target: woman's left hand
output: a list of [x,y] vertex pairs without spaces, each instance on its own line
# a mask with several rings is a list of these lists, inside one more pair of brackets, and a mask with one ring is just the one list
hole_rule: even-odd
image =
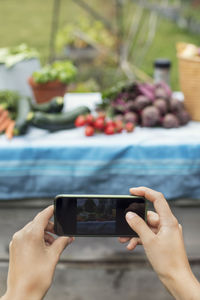
[[10,258],[7,285],[7,291],[1,300],[13,299],[18,300],[18,299],[22,300],[27,299],[41,300],[44,296],[51,285],[56,265],[65,247],[73,241],[73,238],[65,237],[59,237],[56,239],[49,233],[54,233],[54,224],[50,220],[53,214],[54,206],[50,206],[45,209],[36,215],[36,217],[22,229],[15,233],[9,247],[10,253]]

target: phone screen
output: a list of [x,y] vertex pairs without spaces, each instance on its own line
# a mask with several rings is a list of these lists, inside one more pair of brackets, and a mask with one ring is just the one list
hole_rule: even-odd
[[66,196],[58,196],[55,201],[55,230],[58,235],[90,236],[134,236],[136,235],[126,222],[125,215],[127,211],[131,211],[135,212],[145,220],[145,199],[141,197],[125,196],[88,196],[89,195],[81,196]]

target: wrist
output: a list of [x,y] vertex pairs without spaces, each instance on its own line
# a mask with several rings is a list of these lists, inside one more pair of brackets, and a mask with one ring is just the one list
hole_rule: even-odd
[[1,299],[0,297],[0,300],[11,300],[15,299],[16,300],[42,300],[44,296],[38,295],[37,295],[34,293],[23,291],[7,290],[5,294]]
[[186,269],[188,270],[183,270],[179,272],[175,272],[168,276],[160,278],[160,279],[165,286],[174,297],[177,300],[186,300],[190,299],[193,300],[197,300],[199,299],[200,291],[200,284],[194,275],[191,269]]

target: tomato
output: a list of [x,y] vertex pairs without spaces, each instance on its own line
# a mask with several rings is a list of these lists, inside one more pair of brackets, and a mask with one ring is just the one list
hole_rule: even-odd
[[107,127],[111,126],[115,127],[116,125],[117,124],[113,121],[111,120],[107,120],[109,121],[106,121],[105,126]]
[[84,115],[80,115],[76,118],[75,122],[75,126],[78,127],[84,126],[86,124],[86,120]]
[[85,121],[87,125],[93,125],[93,124],[95,120],[94,116],[92,114],[88,114],[87,116],[86,114],[86,120]]
[[102,117],[98,117],[95,121],[94,123],[94,127],[99,130],[103,130],[105,125],[105,122],[103,118]]
[[123,120],[116,120],[115,123],[115,127],[117,132],[120,133],[121,133],[124,127],[124,125],[122,121]]
[[127,132],[133,132],[134,128],[134,124],[132,122],[128,122],[127,124],[126,122],[125,128]]
[[110,135],[114,134],[115,132],[115,127],[113,125],[109,125],[108,127],[107,125],[104,131],[105,134]]
[[94,127],[89,125],[87,127],[86,125],[85,131],[85,135],[88,136],[93,136],[95,131]]

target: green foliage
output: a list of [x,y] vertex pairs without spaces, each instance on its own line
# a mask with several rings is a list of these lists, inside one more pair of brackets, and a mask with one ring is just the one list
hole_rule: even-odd
[[17,111],[18,101],[20,100],[20,96],[18,92],[17,91],[5,90],[1,90],[0,93],[0,107],[9,111],[10,115],[12,119],[15,119]]
[[98,21],[91,21],[90,19],[82,17],[78,21],[73,23],[69,23],[61,28],[58,32],[56,39],[56,46],[58,51],[61,51],[67,45],[78,48],[82,48],[86,47],[91,44],[97,44],[105,47],[112,48],[115,44],[115,37],[107,30],[102,22]]
[[18,100],[20,99],[20,96],[18,92],[9,90],[1,90],[0,93],[0,106],[5,109],[14,110],[16,109]]
[[43,68],[38,71],[35,71],[33,74],[33,78],[36,83],[46,83],[50,81],[58,80],[62,82],[63,83],[67,84],[73,80],[74,80],[75,76],[76,76],[77,70],[73,63],[70,61],[55,61],[53,64],[44,66]]
[[2,63],[6,65],[8,67],[10,67],[19,62],[24,60],[34,58],[39,56],[38,52],[35,49],[31,48],[25,44],[20,44],[20,45],[12,47],[4,48],[0,48],[0,63]]
[[83,82],[79,82],[76,84],[75,91],[77,93],[84,93],[89,92],[89,93],[93,92],[97,92],[100,91],[100,87],[96,81],[95,79],[91,78]]
[[[11,47],[18,44],[25,43],[32,47],[37,48],[40,54],[42,64],[46,64],[49,54],[49,46],[53,6],[53,0],[48,0],[44,1],[38,0],[21,0],[20,5],[18,0],[11,0],[7,1],[1,1],[0,18],[0,47]],[[179,89],[178,78],[178,61],[176,57],[176,52],[175,45],[177,41],[182,41],[194,43],[200,46],[200,40],[199,35],[195,35],[185,30],[180,30],[175,24],[161,19],[154,42],[143,62],[142,69],[150,75],[153,75],[153,62],[156,57],[167,57],[171,59],[173,64],[171,78],[172,88],[176,90]],[[104,89],[111,86],[123,77],[115,67],[111,68],[107,65],[103,66],[100,64],[97,66],[91,66],[90,71],[87,65],[85,72],[78,72],[77,81],[85,82],[89,78],[97,78],[97,83],[101,84],[101,88]],[[64,27],[67,23],[73,25],[78,18],[88,17],[87,13],[72,1],[62,1],[62,8],[60,11],[59,24],[60,28]],[[115,23],[115,10],[114,1],[87,0],[87,3],[96,8],[100,7],[100,12],[105,18],[109,18],[110,22]],[[193,13],[200,15],[200,9],[192,9]],[[169,2],[176,4],[176,0],[169,0]],[[182,0],[183,4],[186,2],[195,2]],[[153,2],[162,3],[158,0],[154,0]],[[123,15],[127,18],[127,14]],[[139,49],[142,49],[142,44]]]

